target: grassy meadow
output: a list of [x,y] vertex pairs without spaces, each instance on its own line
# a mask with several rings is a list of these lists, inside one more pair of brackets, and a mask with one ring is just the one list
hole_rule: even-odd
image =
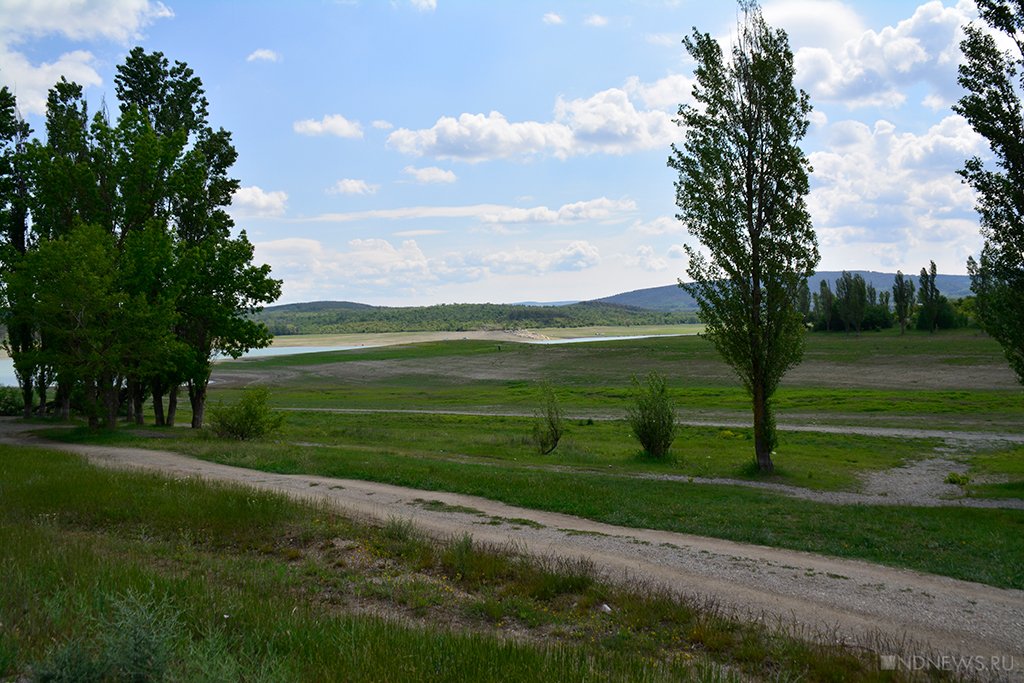
[[[532,413],[537,410],[537,383],[551,383],[564,409],[573,415],[624,416],[633,378],[655,370],[665,375],[682,417],[749,420],[749,400],[732,371],[721,362],[710,343],[695,335],[575,344],[537,345],[487,340],[453,340],[224,362],[214,372],[216,395],[230,401],[233,389],[254,382],[272,386],[275,403],[281,407],[452,410]],[[856,335],[808,334],[804,361],[787,375],[774,400],[780,421],[977,430],[1024,431],[1024,397],[996,342],[974,330],[956,330],[933,335],[911,332],[901,337],[896,330]]]
[[[692,605],[646,589],[609,586],[587,566],[528,561],[511,549],[482,548],[467,538],[435,542],[398,519],[378,528],[356,525],[335,513],[236,488],[99,470],[71,456],[6,446],[0,464],[0,567],[0,678],[41,672],[58,681],[62,671],[113,672],[160,664],[166,678],[196,680],[729,680],[748,677],[782,680],[895,680],[862,650],[809,644],[776,627],[735,622],[710,605]],[[769,490],[701,481],[703,477],[766,481],[822,492],[862,490],[864,476],[939,456],[962,464],[965,494],[988,499],[1024,498],[1024,448],[996,441],[969,442],[783,430],[771,478],[754,471],[749,427],[681,426],[668,459],[645,457],[624,420],[635,376],[663,372],[683,420],[747,423],[747,398],[707,342],[695,336],[533,346],[499,339],[450,340],[218,363],[210,402],[232,404],[248,386],[269,386],[274,407],[287,415],[282,429],[263,440],[240,442],[216,438],[210,431],[127,426],[112,432],[38,425],[50,439],[157,448],[251,469],[371,480],[428,490],[451,491],[628,526],[663,529],[871,561],[1004,587],[1024,588],[1024,510],[829,504],[794,498]],[[776,400],[780,424],[856,425],[1001,433],[1024,432],[1024,398],[994,342],[970,330],[937,334],[808,335],[806,361],[789,374]],[[531,436],[547,383],[567,415],[564,435],[554,453],[540,456]]]
[[[428,490],[447,490],[629,526],[664,529],[874,561],[1001,586],[1024,588],[1024,551],[1017,542],[1024,528],[1024,510],[841,505],[799,500],[772,491],[693,481],[705,477],[768,481],[819,491],[859,491],[864,475],[940,455],[971,467],[968,494],[993,498],[1018,496],[1023,479],[1017,450],[993,443],[961,444],[951,453],[940,439],[781,431],[774,476],[759,475],[751,465],[751,434],[749,428],[681,427],[668,460],[645,458],[622,416],[631,396],[631,376],[656,370],[668,376],[682,417],[747,419],[745,397],[706,341],[694,336],[546,346],[460,340],[248,360],[218,365],[212,401],[234,401],[247,384],[269,385],[276,407],[288,410],[284,427],[270,439],[242,444],[188,431],[121,430],[116,434],[69,431],[56,438],[161,447],[224,463],[269,471],[373,480]],[[943,334],[808,335],[807,360],[778,394],[779,422],[832,422],[951,430],[1020,429],[1024,403],[995,342],[969,330]],[[540,456],[531,437],[544,381],[553,387],[569,418],[561,444],[551,455]],[[966,381],[972,377],[996,376],[996,388]],[[463,411],[483,414],[429,414],[416,411]]]
[[878,658],[861,649],[803,641],[777,625],[739,622],[721,613],[713,604],[696,604],[640,586],[629,589],[606,585],[587,563],[528,561],[511,549],[482,548],[466,536],[440,543],[423,537],[407,522],[395,519],[380,527],[357,525],[331,511],[243,488],[99,469],[74,456],[37,449],[6,447],[0,462],[0,568],[0,680],[91,681],[229,681],[499,681],[733,681],[753,677],[783,680],[902,680],[878,671]]

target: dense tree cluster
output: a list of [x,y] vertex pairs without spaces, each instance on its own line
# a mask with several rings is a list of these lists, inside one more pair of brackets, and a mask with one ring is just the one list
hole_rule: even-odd
[[940,293],[936,284],[937,277],[935,264],[931,261],[930,268],[923,268],[918,278],[919,286],[915,286],[915,281],[898,270],[890,291],[878,291],[859,274],[844,271],[835,282],[835,291],[826,279],[821,281],[819,292],[813,295],[812,309],[807,321],[814,329],[824,331],[840,331],[859,333],[864,330],[878,331],[900,325],[902,335],[908,325],[919,330],[933,332],[937,330],[964,327],[972,322],[973,301],[970,297],[952,302]]
[[114,425],[122,405],[140,423],[144,399],[153,396],[158,423],[173,424],[179,388],[187,388],[195,428],[202,425],[212,360],[218,353],[234,356],[269,343],[269,330],[250,316],[280,295],[280,282],[270,277],[269,267],[252,265],[253,248],[243,231],[233,236],[233,222],[226,210],[239,183],[228,175],[237,155],[227,131],[209,126],[202,82],[186,64],[135,48],[118,68],[115,83],[120,115],[113,121],[104,107],[91,116],[80,85],[62,79],[48,93],[44,141],[36,140],[18,114],[15,99],[7,89],[0,90],[0,258],[7,343],[25,399],[25,413],[47,404],[47,388],[56,383],[56,402],[65,417],[74,402],[86,412],[92,424]]

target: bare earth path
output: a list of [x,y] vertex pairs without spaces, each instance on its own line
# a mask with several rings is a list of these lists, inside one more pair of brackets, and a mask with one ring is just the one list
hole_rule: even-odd
[[[588,558],[612,580],[655,582],[681,594],[711,599],[726,608],[860,644],[903,643],[902,652],[910,655],[934,652],[950,655],[997,657],[1003,666],[1013,660],[1020,675],[1024,675],[1024,591],[998,588],[867,563],[669,532],[620,527],[560,514],[513,507],[477,497],[448,493],[416,490],[376,483],[305,475],[280,475],[212,463],[169,452],[143,449],[61,444],[36,439],[21,432],[32,427],[0,420],[0,443],[41,446],[77,453],[102,466],[152,471],[175,477],[198,477],[213,481],[232,482],[330,505],[355,516],[380,521],[393,517],[410,518],[423,530],[440,538],[467,533],[485,544],[514,545],[536,555]],[[475,512],[456,512],[424,508],[425,500],[470,508]]]

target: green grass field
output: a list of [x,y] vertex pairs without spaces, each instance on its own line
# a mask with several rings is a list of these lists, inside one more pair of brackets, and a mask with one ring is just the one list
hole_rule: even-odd
[[[692,336],[553,346],[537,346],[479,341],[452,341],[260,359],[218,365],[211,400],[232,402],[247,383],[270,386],[276,406],[290,408],[283,430],[268,441],[240,444],[186,431],[122,430],[115,434],[65,433],[59,438],[154,446],[243,467],[373,480],[429,490],[449,490],[628,526],[658,528],[868,560],[1002,586],[1024,587],[1024,552],[1017,541],[1024,530],[1024,510],[835,505],[799,500],[770,491],[690,482],[691,477],[765,479],[752,469],[749,428],[684,427],[680,429],[669,460],[659,463],[643,457],[621,416],[629,403],[632,375],[655,370],[668,374],[681,414],[746,420],[746,398],[707,342]],[[1019,431],[1024,421],[1024,400],[995,342],[971,330],[940,334],[808,335],[806,363],[793,372],[778,395],[779,420],[969,430]],[[938,440],[782,431],[776,455],[777,472],[767,480],[820,491],[858,490],[862,476],[940,454],[966,463],[971,470],[967,493],[978,497],[1019,498],[1023,479],[1020,450],[960,444],[953,454]],[[539,456],[530,438],[534,418],[520,416],[318,412],[309,409],[454,410],[532,414],[540,409],[541,381],[550,383],[571,419],[562,443],[551,456]]]
[[[774,626],[730,620],[712,605],[690,603],[651,589],[622,589],[602,583],[587,564],[528,561],[511,551],[482,548],[466,537],[442,543],[420,537],[410,524],[396,520],[379,527],[358,526],[330,511],[242,488],[98,469],[71,455],[4,445],[0,459],[0,567],[0,679],[63,681],[111,680],[268,681],[552,681],[733,681],[752,677],[779,680],[905,680],[898,674],[878,672],[878,658],[860,649],[801,640]],[[610,614],[598,608],[605,602],[616,606]]]
[[[276,405],[291,407],[507,411],[531,414],[537,409],[537,383],[552,383],[565,410],[582,415],[623,416],[632,378],[655,370],[664,374],[683,417],[748,419],[750,402],[731,371],[719,360],[711,344],[696,336],[546,346],[474,340],[439,342],[247,360],[220,364],[214,374],[223,388],[213,392],[230,401],[232,388],[253,380],[273,387]],[[995,341],[968,329],[936,334],[884,332],[859,335],[808,334],[805,361],[787,375],[774,400],[780,422],[825,422],[899,427],[938,426],[947,429],[1024,431],[1024,396]]]
[[[0,625],[0,660],[0,679],[30,674],[40,680],[159,679],[220,680],[732,680],[738,677],[813,680],[896,680],[860,651],[810,644],[776,629],[726,620],[711,606],[696,606],[665,595],[604,585],[587,566],[528,561],[512,552],[481,548],[465,537],[438,544],[397,519],[379,528],[357,526],[334,513],[239,489],[99,470],[69,456],[4,446],[0,464]],[[380,481],[430,491],[451,491],[628,526],[670,530],[871,561],[1005,587],[1024,588],[1024,510],[828,504],[794,498],[768,490],[698,481],[705,477],[775,482],[819,492],[860,490],[864,476],[939,456],[964,464],[963,492],[982,499],[1024,498],[1024,447],[984,442],[782,431],[771,478],[754,471],[749,427],[681,426],[669,458],[659,462],[644,456],[622,417],[630,401],[633,375],[662,372],[683,419],[746,423],[748,400],[708,343],[696,336],[544,346],[489,340],[444,341],[222,363],[215,370],[210,402],[233,403],[247,386],[267,386],[286,419],[280,431],[261,441],[220,440],[207,431],[129,427],[110,432],[40,427],[51,438],[80,442],[153,447],[253,469]],[[940,334],[809,335],[805,362],[789,374],[775,400],[780,422],[1019,433],[1024,430],[1024,397],[994,342],[972,331]],[[540,456],[531,436],[546,382],[569,417],[563,439],[552,455]],[[596,609],[604,602],[617,605],[611,618]],[[398,624],[365,613],[397,615]],[[423,494],[423,506],[444,505]]]

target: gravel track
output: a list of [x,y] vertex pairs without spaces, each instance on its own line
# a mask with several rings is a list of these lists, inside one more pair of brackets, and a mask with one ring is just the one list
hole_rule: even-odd
[[[625,528],[560,514],[514,507],[486,499],[451,493],[415,490],[383,484],[306,475],[280,475],[212,463],[169,452],[144,449],[62,444],[36,439],[22,432],[33,426],[0,421],[0,443],[38,446],[77,453],[104,467],[153,471],[167,475],[237,483],[329,505],[351,515],[377,522],[395,517],[411,518],[420,529],[439,538],[470,534],[478,541],[498,545],[510,545],[534,555],[587,558],[611,580],[651,583],[713,603],[741,615],[789,625],[804,632],[877,649],[880,654],[934,654],[999,657],[1002,664],[1012,660],[1018,669],[1014,677],[1024,681],[1024,591],[1000,588],[857,561],[663,531]],[[474,513],[424,509],[424,500],[473,509]]]

